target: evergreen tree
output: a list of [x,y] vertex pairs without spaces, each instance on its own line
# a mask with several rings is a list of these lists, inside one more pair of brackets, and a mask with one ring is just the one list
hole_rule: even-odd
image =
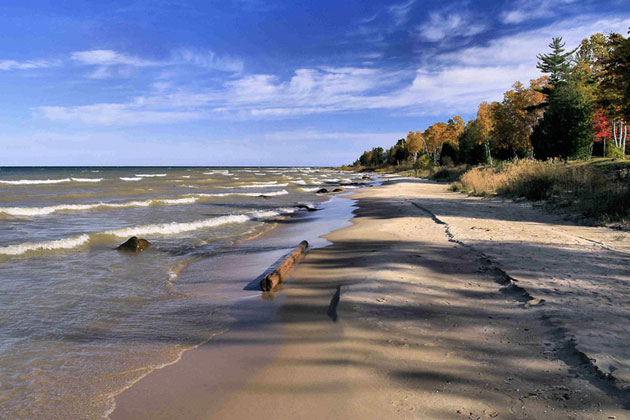
[[562,40],[562,37],[554,37],[548,47],[552,50],[550,54],[538,54],[537,57],[539,61],[536,67],[544,73],[550,74],[549,83],[555,87],[567,82],[569,77],[571,66],[570,66],[572,54],[577,50],[577,48],[569,52],[565,52],[565,44]]
[[549,105],[541,121],[532,134],[531,140],[536,158],[542,160],[555,157],[567,158],[588,158],[591,153],[591,144],[593,136],[593,111],[588,97],[579,86],[567,84],[555,89],[549,98]]
[[386,155],[382,147],[377,147],[372,149],[371,154],[370,165],[374,167],[376,167],[380,166],[384,164],[386,159]]

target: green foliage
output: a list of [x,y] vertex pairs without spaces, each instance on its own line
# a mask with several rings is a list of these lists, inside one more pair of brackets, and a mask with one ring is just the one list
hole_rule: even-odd
[[483,138],[481,131],[478,126],[477,119],[469,121],[462,136],[459,139],[459,161],[471,165],[484,164],[488,163],[488,156],[485,144],[485,138]]
[[426,169],[431,168],[435,165],[430,155],[426,154],[423,154],[419,156],[414,164],[414,169]]
[[621,147],[616,147],[612,141],[608,141],[606,145],[606,157],[617,158],[623,158],[624,156],[624,152]]
[[396,144],[387,150],[387,160],[389,164],[394,165],[398,165],[405,162],[410,158],[410,154],[407,148],[406,139],[403,138],[398,140]]
[[565,52],[565,44],[562,40],[562,37],[554,37],[549,45],[552,53],[546,54],[538,54],[537,57],[539,60],[537,66],[543,73],[550,74],[549,81],[552,86],[557,87],[568,80],[570,72],[570,60],[571,56],[577,49],[567,52]]
[[603,79],[598,88],[598,97],[597,99],[599,106],[607,110],[607,114],[614,119],[618,118],[627,120],[630,120],[630,38],[625,38],[619,34],[610,34],[608,40],[608,44],[611,50],[610,55],[607,59],[603,61]]
[[461,176],[465,173],[468,168],[464,166],[456,167],[442,167],[437,170],[434,174],[430,176],[431,179],[442,182],[453,182],[459,180]]
[[370,162],[370,166],[377,167],[381,166],[385,163],[386,159],[386,155],[382,147],[377,147],[372,149],[371,153]]
[[574,84],[567,84],[555,89],[549,99],[549,105],[540,123],[535,129],[531,139],[534,150],[535,158],[544,160],[555,157],[568,158],[589,158],[591,151],[590,147],[593,133],[593,111],[590,103],[579,87]]

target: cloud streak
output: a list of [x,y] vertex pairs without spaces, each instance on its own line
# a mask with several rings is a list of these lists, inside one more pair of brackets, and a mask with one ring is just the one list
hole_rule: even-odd
[[[159,87],[153,93],[135,97],[124,103],[102,103],[80,106],[51,106],[34,108],[35,115],[50,121],[69,122],[73,121],[94,125],[133,125],[175,123],[203,120],[243,120],[286,119],[320,114],[349,113],[382,110],[398,115],[432,115],[446,113],[472,113],[482,100],[500,100],[503,93],[517,80],[525,82],[540,75],[535,66],[536,61],[535,52],[546,51],[550,38],[561,33],[569,46],[577,45],[582,38],[601,30],[622,31],[629,25],[628,19],[608,18],[597,20],[589,16],[557,22],[548,26],[491,40],[485,45],[464,48],[448,53],[439,53],[431,57],[427,65],[404,70],[393,70],[358,67],[330,67],[298,68],[287,79],[274,74],[238,74],[211,88],[198,89],[196,85],[159,83]],[[212,68],[222,68],[234,72],[243,70],[240,61],[220,61],[214,54],[185,53],[174,59]],[[135,62],[127,56],[89,55],[89,62]]]

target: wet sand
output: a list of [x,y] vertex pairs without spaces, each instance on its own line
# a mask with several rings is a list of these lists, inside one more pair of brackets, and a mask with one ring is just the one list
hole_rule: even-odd
[[[112,419],[492,419],[544,418],[549,419],[587,419],[628,418],[629,397],[616,381],[601,378],[569,339],[572,311],[564,312],[570,322],[561,325],[557,322],[563,303],[537,300],[542,274],[551,268],[554,248],[561,250],[577,235],[592,244],[602,232],[584,231],[522,204],[472,199],[446,191],[446,186],[413,179],[390,177],[382,187],[364,189],[351,197],[359,200],[353,225],[325,236],[333,244],[310,251],[282,289],[264,299],[256,293],[233,307],[231,315],[237,320],[230,330],[198,348],[185,353],[180,362],[154,372],[117,397]],[[546,250],[545,265],[529,254],[542,247],[532,237],[551,229],[554,233]],[[581,293],[581,300],[568,306],[593,307],[593,295]],[[620,283],[628,274],[607,259],[600,264],[610,263]],[[603,334],[590,324],[584,324],[582,336]],[[571,261],[559,261],[580,272],[580,254]],[[613,330],[607,335],[618,342],[628,341]],[[528,278],[513,284],[511,279],[526,274]],[[625,301],[620,301],[618,311],[628,310]],[[625,255],[618,244],[614,256]],[[552,307],[552,317],[545,310]]]

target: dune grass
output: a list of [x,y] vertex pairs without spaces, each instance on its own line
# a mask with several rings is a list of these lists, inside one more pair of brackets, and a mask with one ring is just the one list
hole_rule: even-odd
[[451,190],[459,191],[478,196],[493,196],[497,195],[512,198],[523,197],[533,201],[545,200],[556,206],[567,207],[580,213],[586,217],[608,222],[627,222],[630,218],[630,162],[606,159],[565,163],[552,161],[544,162],[527,160],[505,163],[496,167],[477,167],[462,175],[460,181],[451,184]]

